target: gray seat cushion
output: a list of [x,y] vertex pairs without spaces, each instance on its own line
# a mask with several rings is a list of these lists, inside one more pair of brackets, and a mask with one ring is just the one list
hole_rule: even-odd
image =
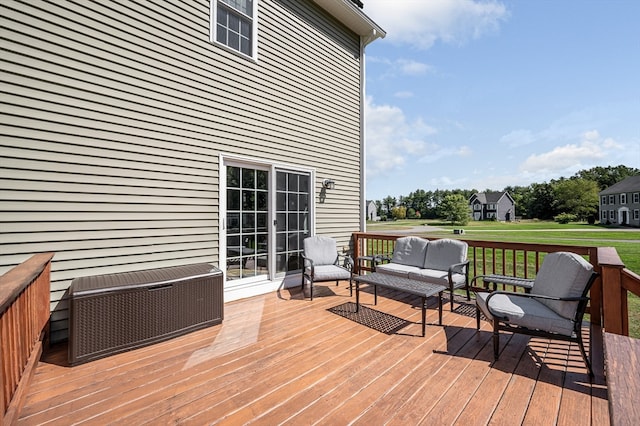
[[[593,273],[593,266],[583,258],[575,253],[567,252],[555,252],[546,255],[542,265],[536,276],[531,292],[533,294],[538,294],[555,297],[581,297]],[[563,317],[569,319],[573,319],[578,306],[578,302],[570,302],[550,300],[541,300],[541,302]]]
[[314,281],[322,281],[345,280],[349,280],[351,277],[351,273],[346,269],[339,266],[333,265],[322,265],[314,267]]
[[422,269],[416,266],[412,266],[391,262],[393,263],[381,264],[376,266],[376,272],[408,278],[410,272],[419,271]]
[[535,299],[514,295],[497,294],[489,300],[490,306],[487,306],[486,300],[490,293],[480,292],[476,296],[476,302],[481,311],[490,319],[506,317],[508,324],[524,327],[535,330],[543,330],[569,336],[573,334],[574,325],[573,321],[564,318],[542,303]]
[[396,241],[392,258],[392,263],[410,266],[423,267],[425,256],[427,252],[428,240],[419,237],[411,236],[398,238]]
[[[408,278],[412,279],[445,286],[449,288],[448,272],[446,271],[434,269],[419,269],[409,273]],[[452,273],[452,279],[454,284],[454,288],[460,288],[465,286],[466,280],[464,274],[456,273]]]

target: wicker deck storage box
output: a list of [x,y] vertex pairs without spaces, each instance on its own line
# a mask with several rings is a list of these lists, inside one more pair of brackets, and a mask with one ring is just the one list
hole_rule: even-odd
[[70,318],[68,362],[71,366],[169,339],[202,328],[221,323],[223,319],[223,276],[221,271],[207,263],[123,273],[75,278],[70,285]]

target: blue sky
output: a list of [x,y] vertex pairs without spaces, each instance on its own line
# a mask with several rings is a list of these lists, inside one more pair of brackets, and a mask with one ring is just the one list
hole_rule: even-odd
[[380,200],[387,196],[404,196],[416,190],[455,189],[500,190],[507,186],[545,182],[597,166],[624,166],[640,168],[640,0],[485,0],[364,0],[364,12],[388,33],[386,38],[370,44],[366,50],[366,87],[367,199]]

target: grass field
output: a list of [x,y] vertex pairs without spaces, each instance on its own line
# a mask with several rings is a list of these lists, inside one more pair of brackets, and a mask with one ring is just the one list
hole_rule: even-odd
[[[409,231],[414,235],[420,235],[432,237],[451,237],[469,240],[495,241],[548,244],[575,245],[603,247],[615,247],[626,267],[636,273],[640,275],[640,229],[634,228],[615,228],[583,223],[572,223],[564,225],[553,222],[541,221],[524,221],[507,223],[486,221],[478,222],[471,221],[467,226],[453,226],[444,222],[421,220],[404,220],[389,222],[367,222],[367,231],[371,232],[382,231]],[[629,328],[631,337],[640,338],[640,297],[629,295]],[[464,235],[453,235],[453,229],[464,229]]]

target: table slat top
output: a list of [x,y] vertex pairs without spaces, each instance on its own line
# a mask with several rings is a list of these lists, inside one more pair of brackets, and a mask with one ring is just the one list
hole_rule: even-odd
[[432,296],[447,289],[445,286],[407,278],[401,277],[395,275],[379,273],[372,273],[367,275],[353,276],[355,281],[362,283],[396,289],[412,294],[425,297]]

